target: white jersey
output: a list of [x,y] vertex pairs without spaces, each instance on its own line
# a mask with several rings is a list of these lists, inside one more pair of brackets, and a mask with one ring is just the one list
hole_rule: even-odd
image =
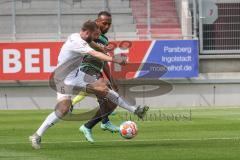
[[[81,38],[79,33],[74,33],[69,36],[67,40],[63,45],[61,49],[60,53],[58,57],[58,65],[54,72],[54,83],[56,84],[56,88],[59,100],[63,97],[71,97],[71,95],[73,91],[73,86],[77,86],[84,89],[85,90],[87,84],[94,81],[95,79],[91,77],[86,79],[84,78],[88,77],[85,73],[79,70],[79,68],[81,65],[83,57],[91,51],[93,51],[93,50],[86,41]],[[91,81],[88,80],[90,79]]]
[[[86,41],[82,39],[79,33],[74,33],[70,35],[67,40],[63,45],[61,49],[60,53],[58,57],[58,66],[59,66],[64,63],[75,58],[75,57],[79,57],[79,56],[83,57],[85,55],[89,52],[93,50]],[[79,62],[79,66],[81,63],[82,62]]]

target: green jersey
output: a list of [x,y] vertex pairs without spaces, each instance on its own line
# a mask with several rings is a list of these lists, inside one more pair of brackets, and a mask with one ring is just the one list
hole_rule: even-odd
[[[94,69],[98,71],[99,72],[101,72],[105,64],[105,62],[94,57],[90,55],[85,55],[87,56],[84,56],[81,66],[81,68],[85,68]],[[97,40],[94,41],[99,45],[104,47],[104,46],[108,45],[108,38],[102,34],[101,34]]]

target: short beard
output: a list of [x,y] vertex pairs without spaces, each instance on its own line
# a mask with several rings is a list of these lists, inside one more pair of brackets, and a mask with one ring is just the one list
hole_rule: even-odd
[[92,39],[91,38],[87,38],[86,41],[87,43],[91,43],[92,41]]
[[108,30],[106,31],[102,31],[101,34],[105,34],[109,31]]

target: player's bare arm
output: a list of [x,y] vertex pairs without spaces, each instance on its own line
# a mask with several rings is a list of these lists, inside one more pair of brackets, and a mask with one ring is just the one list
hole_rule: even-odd
[[91,51],[90,51],[87,53],[101,60],[109,62],[117,63],[123,65],[127,63],[126,59],[124,57],[122,58],[116,57],[112,57],[105,54],[104,53],[93,50]]
[[104,53],[108,53],[107,52],[104,48],[105,47],[102,47],[95,42],[93,41],[90,43],[89,44],[90,46],[97,51]]
[[103,68],[103,70],[105,74],[109,81],[110,81],[111,85],[115,91],[118,91],[118,84],[117,86],[116,82],[111,74],[109,66],[106,62]]

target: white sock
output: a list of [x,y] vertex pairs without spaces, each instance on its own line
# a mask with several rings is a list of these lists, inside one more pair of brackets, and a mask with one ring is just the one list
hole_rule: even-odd
[[52,113],[48,115],[48,116],[37,131],[36,133],[40,136],[42,136],[45,132],[45,131],[56,123],[57,123],[59,119],[56,115],[55,112],[52,112]]
[[115,104],[121,107],[122,108],[123,108],[129,111],[130,112],[134,113],[134,112],[136,109],[136,107],[128,104],[125,100],[122,100],[124,99],[120,97],[118,93],[112,90],[109,90],[108,94],[106,95],[106,99],[107,98]]

